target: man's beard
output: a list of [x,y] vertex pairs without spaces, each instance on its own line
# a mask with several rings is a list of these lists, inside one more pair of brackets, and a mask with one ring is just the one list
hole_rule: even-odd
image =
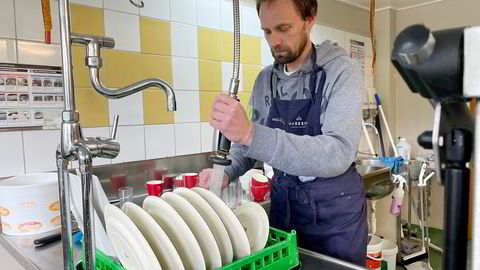
[[304,50],[307,45],[308,41],[308,38],[306,34],[305,34],[302,39],[298,49],[296,51],[292,51],[291,49],[286,46],[276,49],[271,49],[272,56],[273,56],[278,63],[284,64],[288,64],[294,62],[301,54]]

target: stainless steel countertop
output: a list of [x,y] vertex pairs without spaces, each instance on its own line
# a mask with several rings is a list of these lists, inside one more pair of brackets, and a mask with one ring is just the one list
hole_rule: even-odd
[[[34,240],[52,233],[51,231],[46,233],[33,236],[11,236],[0,234],[0,244],[27,270],[50,270],[63,269],[62,251],[61,240],[43,247],[35,247],[33,243]],[[299,259],[302,265],[302,269],[308,270],[312,269],[329,269],[333,270],[356,269],[365,269],[331,257],[300,248],[299,249]],[[77,263],[81,255],[81,244],[74,245],[73,256]],[[269,213],[270,207],[270,201],[260,203]],[[142,201],[145,196],[137,196],[134,201]]]

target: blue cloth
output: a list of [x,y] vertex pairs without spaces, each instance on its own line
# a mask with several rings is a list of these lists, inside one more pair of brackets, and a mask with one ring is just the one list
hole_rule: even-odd
[[401,169],[404,162],[404,159],[401,157],[382,157],[378,159],[380,160],[387,166],[391,168],[392,172],[392,173],[397,174],[400,172],[400,168]]

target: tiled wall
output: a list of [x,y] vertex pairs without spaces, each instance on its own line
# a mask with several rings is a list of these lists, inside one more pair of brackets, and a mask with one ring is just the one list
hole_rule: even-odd
[[[108,136],[114,113],[121,115],[117,136],[123,149],[115,160],[95,159],[94,165],[100,165],[211,151],[213,129],[208,124],[211,105],[215,96],[221,92],[227,90],[232,71],[232,5],[230,0],[144,0],[146,8],[138,9],[131,5],[128,0],[71,0],[72,31],[78,33],[104,35],[114,38],[116,42],[115,50],[102,50],[104,65],[101,71],[101,78],[108,87],[120,87],[139,80],[152,77],[164,79],[172,85],[176,93],[178,110],[172,113],[165,111],[165,96],[162,90],[152,88],[119,100],[109,100],[96,93],[89,84],[87,70],[84,66],[84,50],[81,46],[72,48],[73,58],[76,105],[79,112],[85,136]],[[53,45],[43,45],[43,23],[39,0],[2,0],[0,11],[0,62],[28,64],[61,65],[59,38],[58,1],[52,1],[53,29]],[[54,152],[59,141],[60,130],[40,130],[34,131],[0,132],[0,177],[28,173],[56,170]],[[239,97],[245,106],[248,102],[256,76],[263,67],[273,62],[268,45],[263,37],[253,0],[241,3],[241,80]],[[326,39],[332,39],[348,49],[350,38],[368,41],[365,37],[324,26],[316,25],[312,33],[313,42],[319,43]],[[366,68],[366,85],[372,82],[370,71]]]

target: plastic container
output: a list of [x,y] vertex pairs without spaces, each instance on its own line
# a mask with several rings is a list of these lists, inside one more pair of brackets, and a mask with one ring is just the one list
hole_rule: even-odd
[[[265,270],[290,269],[298,265],[299,261],[297,247],[296,232],[293,230],[289,233],[274,228],[270,228],[268,240],[265,248],[246,257],[240,259],[222,267],[221,270],[238,270],[242,269],[257,270]],[[119,264],[114,262],[97,249],[96,256],[96,270],[124,270],[126,269]],[[81,260],[77,266],[77,270],[82,270]]]
[[381,263],[383,259],[383,251],[382,253],[383,245],[383,239],[378,236],[374,235],[370,235],[371,237],[367,247],[367,256],[366,267],[369,269],[381,270]]
[[396,268],[396,257],[398,252],[398,248],[395,242],[391,241],[387,239],[383,239],[383,249],[382,247],[383,255],[383,260],[387,262],[387,269],[390,270],[395,270]]
[[410,160],[411,150],[411,145],[407,142],[406,138],[401,137],[399,140],[399,141],[396,146],[397,151],[399,155],[403,158],[405,162],[408,162]]
[[60,216],[60,207],[58,189],[58,177],[57,173],[39,173],[33,174],[21,175],[0,181],[0,206],[1,226],[4,234],[20,236],[23,235],[31,235],[48,232],[59,228],[61,219]]

